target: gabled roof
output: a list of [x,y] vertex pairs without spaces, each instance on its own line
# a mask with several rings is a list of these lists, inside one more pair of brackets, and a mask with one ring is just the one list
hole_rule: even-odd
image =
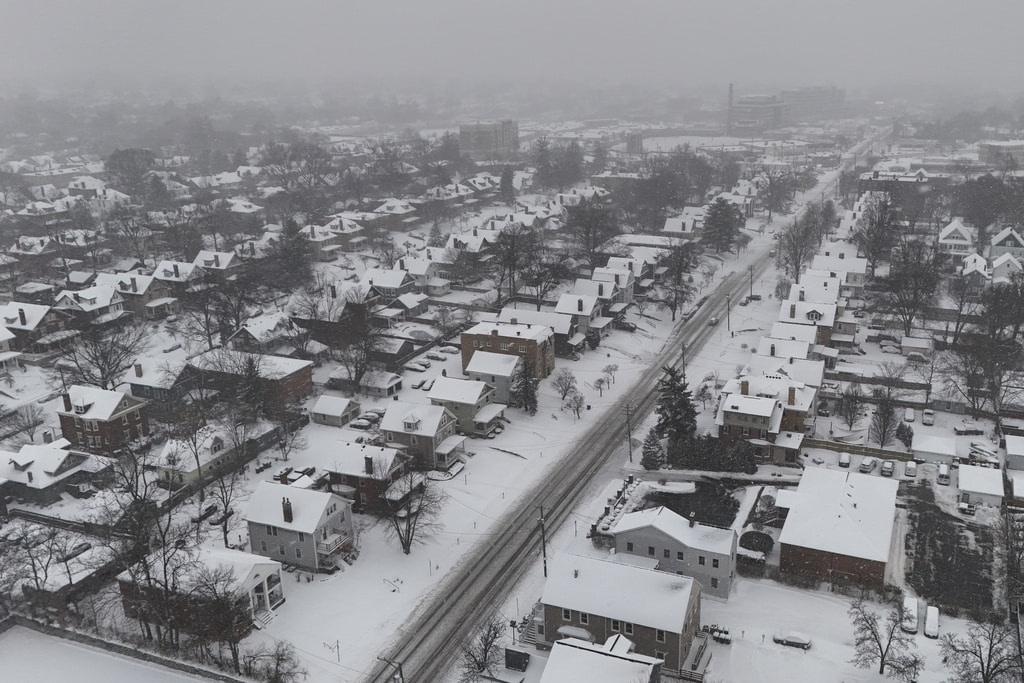
[[98,472],[111,466],[114,461],[107,458],[63,449],[68,442],[63,439],[51,444],[24,444],[18,452],[0,451],[0,482],[7,480],[21,484],[33,489],[44,489],[80,471]]
[[239,265],[239,260],[237,256],[234,252],[218,252],[206,250],[200,250],[193,261],[193,265],[209,270],[225,270]]
[[895,521],[895,507],[898,482],[887,478],[815,467],[804,469],[798,489],[789,497],[790,509],[780,536],[780,543],[884,563],[888,562]]
[[245,333],[258,343],[265,344],[279,338],[291,328],[291,317],[285,312],[273,312],[253,317],[244,321],[241,328],[231,335],[231,339]]
[[[382,480],[388,479],[390,474],[396,467],[400,466],[405,458],[400,450],[394,448],[342,441],[332,448],[329,462],[324,462],[324,467],[330,471],[342,474]],[[370,472],[367,471],[367,458],[370,459]]]
[[342,416],[351,406],[355,405],[354,401],[345,397],[329,395],[324,394],[319,397],[310,409],[310,414],[315,414],[331,416]]
[[938,241],[941,243],[946,242],[965,243],[970,244],[972,241],[972,235],[969,229],[963,224],[959,218],[955,218],[939,232]]
[[[454,420],[454,416],[445,408],[441,406],[393,402],[388,408],[380,423],[380,430],[401,433],[408,433],[420,436],[428,436],[432,437],[437,434],[446,416],[448,421]],[[406,428],[406,424],[411,425],[411,429]]]
[[991,245],[994,247],[1019,248],[1024,248],[1024,238],[1012,227],[1007,227],[994,235],[991,240]]
[[691,525],[687,519],[663,506],[631,512],[621,516],[609,533],[615,535],[645,528],[654,528],[689,548],[725,555],[731,555],[737,535],[733,530],[700,524]]
[[505,307],[499,313],[496,320],[503,323],[543,325],[551,328],[555,334],[568,335],[575,321],[571,315],[548,311],[538,311],[525,308],[518,309]]
[[540,683],[564,683],[568,681],[585,681],[589,683],[628,683],[651,680],[654,669],[662,660],[633,652],[633,643],[620,634],[611,638],[603,645],[594,644],[577,638],[564,638],[554,643],[540,679]]
[[89,312],[99,310],[121,302],[123,298],[113,286],[100,284],[77,291],[62,291],[56,298],[56,307]]
[[67,391],[72,407],[70,411],[59,410],[60,413],[91,420],[108,421],[124,409],[140,405],[143,401],[118,391],[105,390],[95,387],[80,385],[72,385]]
[[[17,302],[8,302],[0,311],[0,323],[9,329],[30,331],[36,329],[53,307],[43,305]],[[25,323],[21,322],[21,313],[24,313]]]
[[365,271],[359,282],[371,286],[392,289],[398,289],[409,282],[410,276],[407,271],[398,269],[392,269],[372,268]]
[[168,389],[173,386],[180,376],[186,362],[182,355],[178,355],[171,357],[139,357],[120,380],[124,383],[161,389]]
[[441,376],[436,378],[432,387],[428,394],[428,399],[432,401],[448,402],[475,405],[486,394],[490,391],[487,384],[481,381],[461,379]]
[[514,375],[516,368],[521,361],[518,356],[510,354],[493,353],[480,350],[476,350],[471,357],[470,361],[465,369],[466,373],[476,373],[504,377],[510,377]]
[[[342,497],[331,493],[290,486],[274,482],[261,481],[250,496],[246,510],[246,520],[250,523],[272,526],[299,532],[312,534],[316,531],[328,508],[333,503],[348,505]],[[287,499],[291,502],[292,522],[286,522],[284,518],[283,499]]]
[[159,280],[171,282],[187,282],[195,278],[199,278],[204,274],[204,270],[193,263],[176,261],[164,260],[159,263],[154,273],[154,277]]
[[556,313],[567,315],[572,315],[591,316],[598,307],[598,300],[596,296],[585,295],[581,294],[563,293],[560,297],[555,309]]
[[309,361],[268,354],[258,354],[241,352],[223,348],[218,348],[200,354],[189,359],[188,364],[198,369],[219,372],[230,373],[239,371],[245,367],[246,360],[250,358],[255,361],[260,377],[267,380],[279,380],[307,368],[311,368],[313,363]]
[[612,561],[562,553],[551,561],[541,600],[543,604],[588,613],[679,634],[684,631],[691,596],[699,589],[692,578],[656,570],[637,567]]

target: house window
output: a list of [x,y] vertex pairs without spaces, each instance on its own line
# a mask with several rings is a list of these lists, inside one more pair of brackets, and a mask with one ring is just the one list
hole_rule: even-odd
[[616,632],[620,631],[621,627],[620,621],[618,620],[613,620],[615,619],[611,620],[611,630],[615,632]]
[[411,445],[415,445],[414,446],[418,444],[418,438],[414,435],[415,436],[411,436],[410,442],[411,440]]
[[666,559],[670,559],[670,550],[668,549],[664,549],[663,552],[663,558]]
[[712,559],[712,567],[715,568],[719,568],[719,559]]
[[700,566],[704,566],[706,564],[705,557],[703,556],[699,556],[699,562],[698,562]]
[[286,554],[285,553],[285,548],[284,544],[279,544],[279,553],[282,555]]
[[718,578],[711,578],[711,587],[714,588],[718,588],[719,584],[719,582]]
[[511,345],[512,344],[506,343],[501,343],[500,346],[500,350],[504,351],[508,351]]
[[667,653],[665,652],[655,650],[655,657],[656,659],[665,660],[667,659]]
[[261,541],[260,543],[261,551],[266,553],[267,549],[267,545],[266,541]]
[[521,353],[525,353],[527,349],[528,348],[524,345],[520,345],[519,348],[519,352]]
[[748,427],[742,427],[741,432],[742,436],[745,437],[749,437],[750,435],[750,428]]
[[626,548],[627,552],[633,552],[634,550],[634,543],[632,542],[627,542],[626,544]]
[[124,415],[122,418],[122,425],[126,427],[129,425],[129,420],[128,415]]
[[684,561],[684,552],[682,551],[677,551],[676,555],[676,559],[680,561]]
[[665,630],[657,629],[656,632],[656,638],[657,642],[665,643],[666,639]]
[[579,612],[579,618],[580,624],[585,625],[589,625],[589,614],[584,612]]
[[624,622],[624,633],[627,635],[633,635],[634,627],[632,623],[628,622]]
[[571,621],[571,613],[569,609],[562,608],[562,617],[563,621]]
[[648,555],[653,557],[655,554],[655,547],[653,546],[649,546],[648,549]]
[[304,533],[300,532],[298,534],[298,538],[299,542],[304,542],[305,540]]
[[302,555],[302,553],[301,548],[296,547],[295,553],[296,559],[301,559]]

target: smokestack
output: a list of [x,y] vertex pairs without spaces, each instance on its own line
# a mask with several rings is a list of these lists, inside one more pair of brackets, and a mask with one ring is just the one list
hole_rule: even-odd
[[135,363],[134,366],[135,377],[142,377],[143,375],[143,368],[141,364],[139,363]]
[[788,405],[792,406],[795,405],[796,393],[796,388],[791,385],[788,389]]
[[293,513],[292,506],[288,498],[282,498],[282,502],[283,518],[285,523],[292,523],[293,519]]
[[372,456],[366,455],[364,458],[364,467],[366,475],[372,475],[374,472],[373,464],[373,460]]
[[740,386],[741,394],[745,396],[749,393],[749,380],[741,380]]
[[23,326],[27,325],[27,319],[26,314],[24,308],[18,308],[18,312],[20,324]]

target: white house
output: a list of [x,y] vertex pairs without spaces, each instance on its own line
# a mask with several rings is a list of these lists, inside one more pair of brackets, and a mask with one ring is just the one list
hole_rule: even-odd
[[1002,504],[1004,489],[1003,475],[1000,469],[961,464],[958,471],[958,481],[960,492],[960,502],[978,505],[985,505],[999,508]]

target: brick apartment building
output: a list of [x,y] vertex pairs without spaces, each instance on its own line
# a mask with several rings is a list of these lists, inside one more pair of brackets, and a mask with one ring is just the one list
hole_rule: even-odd
[[58,411],[63,437],[72,443],[74,447],[98,454],[114,454],[129,443],[149,435],[149,428],[145,401],[120,392],[73,384],[63,396],[63,410]]
[[462,368],[464,373],[476,350],[520,356],[533,365],[535,378],[542,379],[550,375],[555,365],[554,338],[553,331],[547,325],[482,322],[461,333]]

